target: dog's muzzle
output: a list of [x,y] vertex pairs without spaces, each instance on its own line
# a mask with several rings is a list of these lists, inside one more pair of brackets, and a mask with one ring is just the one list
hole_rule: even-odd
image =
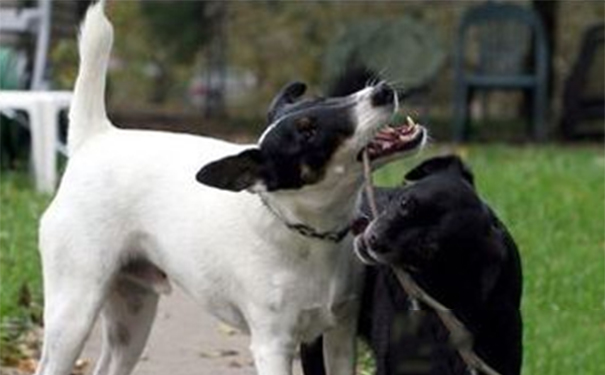
[[359,260],[363,263],[369,265],[375,265],[379,263],[373,258],[371,251],[367,245],[364,238],[363,234],[362,234],[355,237],[354,244],[354,251]]

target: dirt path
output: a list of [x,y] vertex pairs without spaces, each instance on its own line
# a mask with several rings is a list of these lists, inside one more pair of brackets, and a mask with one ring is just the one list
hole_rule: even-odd
[[[142,358],[132,375],[253,375],[255,374],[248,348],[249,342],[248,337],[225,326],[220,323],[201,309],[190,299],[180,291],[176,290],[171,295],[161,300],[158,315],[150,339]],[[88,375],[93,371],[94,361],[100,352],[101,337],[97,326],[83,351],[82,358],[90,361]],[[300,365],[295,363],[296,373],[300,373],[299,369]]]

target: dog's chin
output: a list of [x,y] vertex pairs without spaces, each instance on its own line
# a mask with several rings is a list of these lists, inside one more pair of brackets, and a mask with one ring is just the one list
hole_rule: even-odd
[[390,260],[388,255],[386,256],[380,254],[375,251],[370,247],[365,239],[365,236],[363,234],[356,236],[354,243],[354,249],[355,253],[361,262],[367,265],[373,266],[380,265],[392,265],[395,263]]
[[411,274],[416,274],[420,273],[420,268],[402,259],[390,256],[388,254],[384,255],[376,253],[367,243],[362,233],[354,239],[354,251],[359,260],[363,263],[370,266],[384,265],[403,269]]

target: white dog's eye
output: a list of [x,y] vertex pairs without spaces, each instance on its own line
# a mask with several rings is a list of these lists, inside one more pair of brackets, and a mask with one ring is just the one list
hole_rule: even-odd
[[317,128],[316,124],[315,123],[311,118],[307,117],[304,117],[296,121],[296,127],[298,131],[306,140],[310,139],[316,134]]

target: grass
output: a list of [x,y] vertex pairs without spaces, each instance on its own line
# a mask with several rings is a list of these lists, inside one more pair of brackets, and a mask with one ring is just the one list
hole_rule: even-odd
[[[454,150],[464,156],[474,171],[479,191],[509,227],[519,246],[523,259],[525,279],[523,310],[525,322],[525,350],[524,375],[605,375],[605,265],[604,261],[605,239],[605,157],[602,148],[563,146],[521,147],[491,145],[465,147]],[[35,195],[24,174],[4,173],[0,182],[1,227],[0,232],[0,311],[4,328],[8,319],[26,321],[38,316],[41,299],[41,287],[36,239],[37,220],[49,197]],[[400,183],[405,172],[421,159],[391,164],[376,174],[376,182],[381,185],[395,185]],[[423,154],[422,158],[448,150],[436,147]],[[372,373],[365,367],[364,374]]]
[[0,352],[3,361],[8,361],[15,355],[12,343],[20,333],[32,325],[40,322],[42,300],[40,263],[37,248],[37,230],[38,218],[49,201],[49,197],[36,194],[33,190],[28,175],[21,173],[3,172],[0,179]]

